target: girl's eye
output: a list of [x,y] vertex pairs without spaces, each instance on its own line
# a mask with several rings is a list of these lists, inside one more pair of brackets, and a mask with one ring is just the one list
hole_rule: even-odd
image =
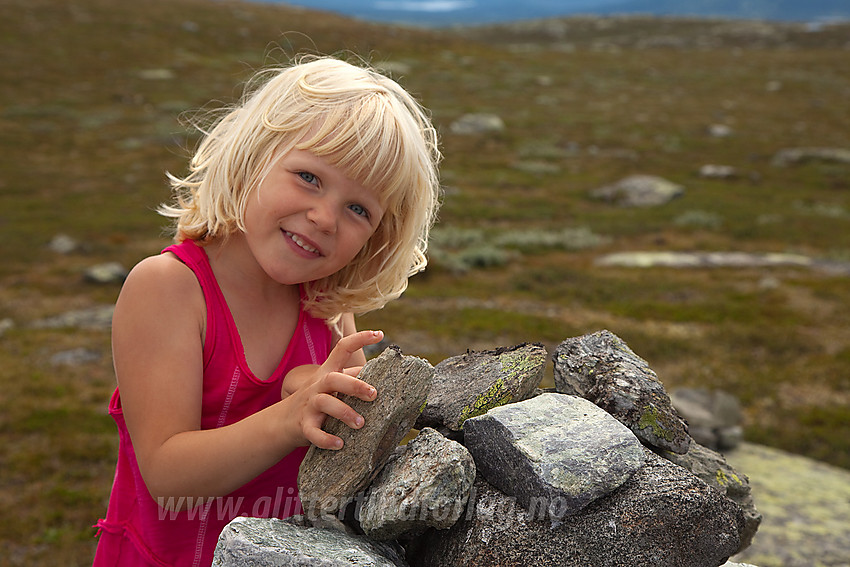
[[304,171],[302,172],[298,172],[299,177],[306,182],[310,184],[317,184],[318,180],[316,176],[309,172]]
[[358,204],[349,205],[349,209],[353,211],[356,215],[362,216],[368,219],[370,216],[368,210],[362,206]]

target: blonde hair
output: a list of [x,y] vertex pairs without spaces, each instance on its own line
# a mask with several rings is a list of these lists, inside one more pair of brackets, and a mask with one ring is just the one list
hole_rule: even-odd
[[373,235],[349,264],[329,277],[304,283],[306,310],[335,324],[343,312],[364,313],[381,307],[404,292],[409,277],[425,268],[428,236],[439,206],[439,184],[437,166],[441,158],[436,133],[424,109],[397,83],[373,70],[328,57],[308,57],[288,67],[268,69],[257,74],[239,104],[227,112],[204,137],[190,163],[190,171],[184,179],[168,175],[176,197],[174,205],[161,205],[158,212],[176,220],[176,242],[190,239],[202,242],[244,231],[244,212],[249,197],[278,159],[293,149],[310,151],[343,170],[347,176],[374,190],[386,211]]

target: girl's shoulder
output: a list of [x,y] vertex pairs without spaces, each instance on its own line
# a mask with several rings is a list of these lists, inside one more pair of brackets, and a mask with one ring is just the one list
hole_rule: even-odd
[[165,253],[143,259],[128,274],[119,296],[118,306],[136,307],[130,310],[155,308],[161,317],[170,317],[167,315],[184,316],[189,311],[205,312],[203,293],[193,270],[171,253]]
[[148,257],[140,261],[129,273],[125,284],[130,283],[152,289],[163,288],[199,288],[197,278],[191,268],[172,253],[165,253]]

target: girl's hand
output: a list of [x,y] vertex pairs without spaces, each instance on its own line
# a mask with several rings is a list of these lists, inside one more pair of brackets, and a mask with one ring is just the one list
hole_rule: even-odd
[[284,387],[285,403],[290,406],[287,416],[288,426],[302,445],[312,444],[324,449],[341,449],[344,443],[339,437],[326,433],[321,429],[327,415],[336,418],[357,430],[364,425],[363,417],[338,398],[337,394],[347,395],[371,402],[378,396],[374,387],[356,378],[362,367],[344,367],[363,346],[379,342],[383,337],[382,331],[360,331],[341,338],[322,366],[305,366],[295,369],[288,374],[283,383],[292,380],[290,387]]

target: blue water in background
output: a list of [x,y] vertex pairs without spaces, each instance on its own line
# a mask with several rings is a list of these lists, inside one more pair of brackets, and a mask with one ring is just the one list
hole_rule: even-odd
[[641,14],[687,16],[711,16],[754,19],[803,21],[807,22],[850,19],[850,0],[312,0],[257,0],[272,3],[282,3],[335,12],[369,21],[402,23],[429,26],[473,25],[584,14],[608,15],[613,14]]

